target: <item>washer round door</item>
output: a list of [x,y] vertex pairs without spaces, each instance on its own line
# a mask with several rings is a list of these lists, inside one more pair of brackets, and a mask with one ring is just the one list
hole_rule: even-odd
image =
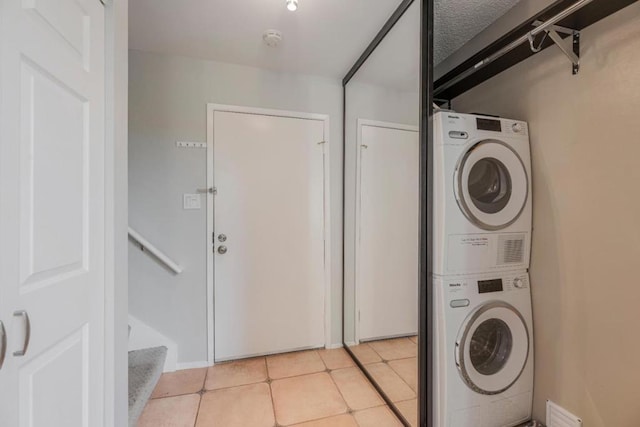
[[529,332],[523,317],[515,308],[506,302],[498,301],[492,301],[479,307],[470,314],[462,325],[456,342],[455,355],[455,361],[463,381],[473,390],[482,394],[489,395],[498,394],[508,389],[518,380],[526,365],[529,353]]
[[517,220],[524,208],[527,200],[529,187],[527,174],[524,164],[516,152],[510,147],[504,143],[496,140],[484,140],[471,147],[463,156],[457,166],[455,173],[455,193],[458,204],[464,214],[472,223],[480,228],[493,231],[507,227]]

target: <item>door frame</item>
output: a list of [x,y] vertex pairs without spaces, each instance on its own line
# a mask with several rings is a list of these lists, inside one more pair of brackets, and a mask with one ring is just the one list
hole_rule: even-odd
[[[332,270],[331,266],[330,175],[330,136],[329,115],[253,107],[207,103],[207,145],[206,152],[207,188],[214,188],[213,154],[214,144],[214,112],[229,112],[256,115],[322,121],[324,129],[324,194],[324,289],[324,324],[325,348],[331,348],[331,286]],[[211,240],[214,230],[214,194],[207,192],[207,206],[206,210],[207,220],[206,251],[207,269],[207,360],[209,365],[213,365],[215,361],[214,335],[215,331],[214,316],[215,312],[214,295],[215,285],[213,247]]]
[[362,289],[360,269],[361,267],[360,250],[361,190],[361,169],[362,127],[367,126],[397,130],[412,131],[419,135],[419,127],[416,125],[411,125],[357,118],[356,165],[356,187],[355,194],[356,202],[355,217],[354,221],[355,227],[354,264],[355,264],[354,273],[355,292],[354,293],[354,310],[355,327],[354,338],[355,344],[360,344],[360,318],[358,314],[360,310],[360,300],[359,296]]

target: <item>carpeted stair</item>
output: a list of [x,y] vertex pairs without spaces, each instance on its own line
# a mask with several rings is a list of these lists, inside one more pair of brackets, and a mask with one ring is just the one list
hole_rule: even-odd
[[167,351],[167,347],[156,347],[140,350],[130,351],[128,359],[129,369],[129,378],[128,382],[129,396],[129,427],[135,427],[137,422],[157,383],[163,371]]

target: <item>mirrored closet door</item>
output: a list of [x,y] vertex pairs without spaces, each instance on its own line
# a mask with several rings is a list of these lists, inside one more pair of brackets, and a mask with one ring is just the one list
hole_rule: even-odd
[[420,83],[420,1],[413,1],[374,50],[345,84],[345,165],[344,344],[397,413],[407,425],[417,425],[418,379],[418,324],[420,188],[419,139]]

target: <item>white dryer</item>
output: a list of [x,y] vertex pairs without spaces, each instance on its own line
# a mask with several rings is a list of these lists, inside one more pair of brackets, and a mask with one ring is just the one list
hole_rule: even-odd
[[509,427],[518,425],[530,419],[532,411],[533,385],[533,333],[529,279],[525,271],[470,276],[434,277],[436,300],[436,384],[437,389],[435,407],[438,427]]
[[439,275],[468,274],[529,268],[529,263],[532,220],[530,147],[527,122],[451,112],[437,112],[434,118],[434,274]]

